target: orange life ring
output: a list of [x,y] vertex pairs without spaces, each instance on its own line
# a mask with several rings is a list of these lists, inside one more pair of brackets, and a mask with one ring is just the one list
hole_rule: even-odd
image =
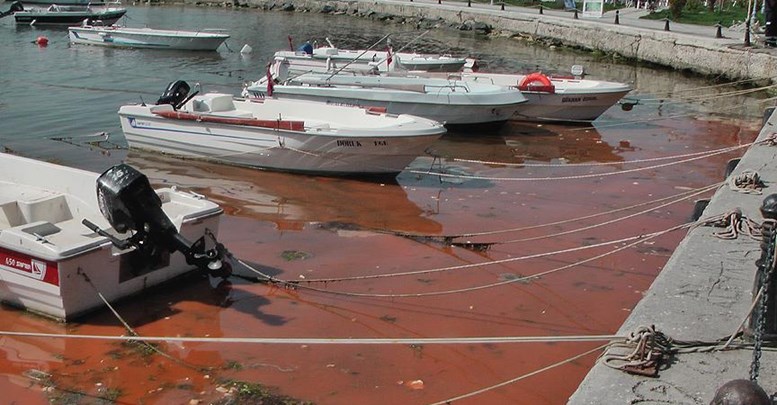
[[524,91],[534,91],[550,93],[555,93],[555,87],[547,76],[539,72],[535,72],[527,75],[521,81],[518,86],[519,90]]

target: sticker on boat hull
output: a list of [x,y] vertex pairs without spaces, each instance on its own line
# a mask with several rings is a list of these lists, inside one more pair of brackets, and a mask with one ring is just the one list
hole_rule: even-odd
[[59,277],[56,264],[11,251],[0,249],[0,269],[22,275],[54,285],[59,285]]

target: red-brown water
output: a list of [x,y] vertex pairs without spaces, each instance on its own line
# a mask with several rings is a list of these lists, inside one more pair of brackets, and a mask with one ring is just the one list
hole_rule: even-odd
[[[676,165],[614,175],[608,174],[667,162],[629,163],[636,160],[713,150],[754,140],[759,123],[689,118],[662,119],[648,108],[634,116],[618,110],[609,114],[614,121],[648,117],[650,124],[599,125],[599,130],[512,122],[497,134],[449,134],[434,146],[442,161],[421,158],[395,180],[381,182],[272,173],[130,152],[126,161],[143,171],[156,185],[171,184],[207,195],[226,209],[219,238],[235,256],[266,273],[282,279],[298,281],[439,269],[478,263],[482,266],[397,277],[308,284],[323,291],[283,288],[231,278],[231,285],[213,289],[208,280],[194,277],[115,306],[119,314],[142,336],[321,338],[391,338],[613,335],[663,266],[685,233],[673,232],[625,250],[528,281],[462,292],[420,297],[376,297],[371,295],[431,293],[467,289],[551,270],[611,251],[625,243],[526,260],[505,261],[530,255],[579,247],[663,230],[690,220],[694,201],[684,201],[625,220],[579,232],[561,233],[626,216],[620,213],[523,231],[499,232],[578,218],[661,198],[721,181],[726,161],[742,153],[732,153]],[[164,355],[118,342],[52,338],[0,337],[0,387],[4,403],[97,403],[106,397],[118,403],[170,404],[211,403],[224,400],[227,381],[257,382],[276,388],[276,392],[320,404],[418,404],[439,402],[521,377],[527,377],[455,403],[563,404],[593,364],[598,352],[534,375],[529,374],[593,349],[605,342],[393,345],[332,345],[217,343],[164,343],[157,346]],[[111,312],[103,310],[67,326],[8,308],[0,310],[2,330],[78,334],[119,335],[126,332]],[[493,243],[486,252],[444,245],[433,239],[399,237],[399,233],[431,236],[494,232],[453,241]],[[483,179],[443,178],[413,172],[441,165],[448,172],[479,176]],[[613,162],[617,165],[582,165]]]
[[[575,219],[651,201],[722,181],[726,161],[738,152],[667,166],[664,160],[634,164],[637,160],[696,153],[747,143],[756,137],[762,104],[754,97],[732,97],[729,87],[687,92],[712,84],[700,78],[641,66],[619,65],[583,52],[569,52],[530,46],[510,38],[487,38],[450,30],[432,30],[422,38],[410,28],[343,16],[214,8],[129,6],[130,25],[175,28],[216,27],[230,30],[232,49],[251,44],[255,53],[244,55],[225,49],[211,55],[69,46],[62,30],[14,26],[12,19],[0,20],[0,56],[0,67],[4,98],[0,100],[0,144],[22,155],[98,171],[123,160],[145,172],[156,185],[175,185],[207,195],[226,209],[219,238],[236,257],[277,278],[297,281],[418,271],[478,264],[484,265],[404,276],[311,284],[292,290],[231,278],[231,287],[212,288],[209,281],[195,276],[116,305],[119,315],[142,336],[317,338],[389,338],[611,335],[616,332],[684,235],[675,231],[619,252],[525,281],[487,287],[520,277],[547,272],[621,248],[625,243],[523,260],[525,256],[577,248],[664,230],[690,220],[694,201],[684,201],[599,227],[593,227],[649,208],[645,207],[579,220]],[[115,112],[121,104],[155,100],[170,80],[200,81],[207,91],[239,92],[243,80],[258,78],[273,51],[286,48],[288,34],[298,42],[330,36],[341,47],[364,49],[391,31],[397,45],[414,41],[415,50],[474,55],[494,71],[568,71],[569,65],[584,64],[590,78],[630,83],[636,90],[628,97],[644,99],[629,113],[613,107],[592,129],[511,122],[499,133],[448,134],[433,146],[442,159],[421,158],[393,181],[366,181],[262,172],[108,148],[111,142],[89,143],[89,134],[104,131],[120,144],[123,140]],[[185,404],[227,402],[229,381],[266,384],[282,394],[321,404],[426,404],[484,390],[458,403],[564,404],[595,361],[596,353],[545,371],[537,372],[597,347],[604,342],[389,345],[329,345],[214,343],[159,343],[160,355],[145,347],[110,341],[0,336],[0,403],[37,404],[60,403]],[[106,309],[66,325],[4,307],[0,311],[0,331],[117,336],[126,333],[120,321]],[[489,232],[479,236],[455,238],[454,242],[494,243],[484,252],[438,243],[442,236]],[[430,176],[419,173],[431,169],[479,178]],[[678,97],[718,93],[719,99],[692,99],[677,104]],[[49,47],[39,48],[31,44],[40,34],[50,37]],[[251,403],[249,387],[241,384],[244,403]],[[381,297],[377,296],[439,293],[422,297]],[[672,93],[666,103],[646,100]],[[550,223],[554,226],[505,232]],[[487,388],[515,379],[519,380],[492,390]],[[412,239],[398,233],[428,236]]]

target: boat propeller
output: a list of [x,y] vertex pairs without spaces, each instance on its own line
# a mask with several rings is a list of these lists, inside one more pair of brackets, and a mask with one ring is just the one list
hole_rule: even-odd
[[121,233],[133,231],[133,235],[126,239],[120,239],[105,231],[86,219],[81,222],[96,233],[107,238],[119,249],[134,248],[148,259],[156,259],[165,252],[181,252],[185,257],[188,264],[193,265],[212,276],[226,278],[231,274],[231,265],[225,259],[230,256],[223,244],[217,242],[212,234],[208,232],[215,247],[207,250],[205,236],[192,243],[179,233],[174,225],[163,211],[161,199],[151,187],[147,177],[129,165],[119,164],[107,170],[97,179],[97,196],[99,208],[103,215],[115,230]]

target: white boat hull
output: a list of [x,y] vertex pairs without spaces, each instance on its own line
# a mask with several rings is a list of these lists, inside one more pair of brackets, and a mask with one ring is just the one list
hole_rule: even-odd
[[472,104],[462,105],[448,104],[444,97],[440,97],[440,102],[436,104],[429,103],[409,102],[397,100],[388,100],[366,89],[360,94],[354,94],[339,96],[325,90],[316,92],[305,88],[299,93],[294,88],[283,86],[277,86],[274,92],[274,96],[285,99],[299,100],[323,103],[333,105],[344,105],[364,108],[373,107],[385,108],[390,114],[408,114],[424,117],[444,124],[448,126],[457,126],[485,124],[498,124],[503,123],[512,118],[520,108],[518,104],[501,105],[491,104]]
[[82,24],[84,20],[99,20],[106,24],[110,24],[114,23],[124,16],[127,10],[126,8],[116,7],[95,6],[91,5],[86,6],[74,5],[53,5],[47,8],[37,7],[29,7],[13,13],[16,24],[28,24],[36,26],[49,25],[64,25],[73,26]]
[[[284,171],[334,175],[378,175],[399,173],[445,132],[439,124],[426,120],[419,124],[416,117],[401,116],[397,117],[369,115],[364,109],[310,105],[278,100],[267,100],[261,104],[279,106],[289,112],[283,118],[291,120],[295,110],[319,110],[323,116],[318,120],[307,118],[304,131],[283,130],[191,120],[170,119],[155,115],[152,110],[167,106],[122,106],[119,111],[122,129],[130,146],[179,156],[209,160],[248,167]],[[351,124],[338,124],[335,115],[344,110],[357,117]],[[367,122],[379,118],[384,126],[371,128],[358,122],[359,117]],[[325,120],[327,110],[333,111],[334,122]],[[253,107],[249,101],[235,101],[245,107]]]
[[[451,126],[473,126],[487,124],[498,125],[510,119],[527,100],[518,90],[492,84],[413,76],[380,76],[355,74],[311,73],[287,76],[286,70],[290,64],[284,59],[276,59],[275,75],[281,83],[273,85],[272,94],[273,98],[311,101],[331,105],[342,105],[385,108],[390,114],[409,114],[424,117]],[[266,77],[245,87],[245,94],[261,98],[268,95],[268,78]]]
[[146,28],[134,28],[110,26],[102,27],[87,27],[69,27],[69,34],[70,42],[76,44],[95,45],[99,46],[175,50],[204,51],[215,51],[230,35],[210,32],[161,30]]
[[[537,121],[583,122],[594,120],[614,105],[624,96],[631,91],[630,86],[620,83],[593,80],[569,78],[558,78],[550,76],[549,79],[555,88],[555,92],[531,91],[521,91],[529,101],[518,108],[513,118],[518,120]],[[463,73],[459,76],[464,80],[490,83],[517,88],[518,84],[524,79],[523,75],[477,73]]]
[[347,66],[355,68],[368,69],[376,69],[382,72],[398,70],[419,70],[431,72],[458,72],[465,64],[467,59],[441,55],[421,54],[400,52],[391,54],[391,61],[387,51],[364,50],[345,50],[334,48],[327,47],[314,49],[312,54],[302,52],[284,51],[275,52],[275,58],[285,58],[293,64],[323,64],[332,69],[339,69]]
[[[157,268],[140,269],[129,261],[132,250],[118,251],[107,238],[96,234],[81,223],[82,219],[87,219],[105,229],[111,229],[99,210],[96,194],[96,181],[98,174],[0,153],[0,212],[0,301],[58,319],[68,320],[105,306],[98,292],[109,301],[115,301],[137,293],[193,270],[193,266],[187,264],[183,255],[175,253],[169,255],[168,262]],[[217,234],[221,209],[216,205],[199,197],[170,189],[156,190],[163,202],[162,208],[184,237],[195,241],[207,231]]]

